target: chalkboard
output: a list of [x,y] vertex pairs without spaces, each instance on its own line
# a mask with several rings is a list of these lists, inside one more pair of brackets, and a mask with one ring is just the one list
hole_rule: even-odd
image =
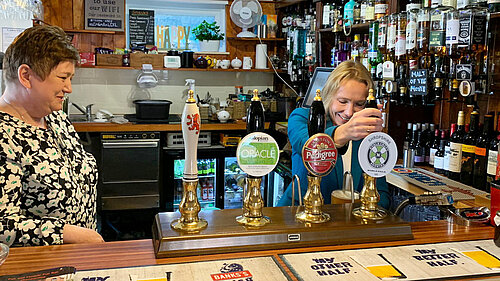
[[92,30],[99,30],[120,31],[124,31],[124,14],[125,0],[85,0],[85,29]]
[[129,36],[131,44],[138,43],[150,45],[154,45],[154,10],[129,10]]
[[428,73],[428,69],[417,69],[415,70],[410,70],[409,89],[410,96],[422,95],[426,95],[428,90],[428,85],[427,81]]

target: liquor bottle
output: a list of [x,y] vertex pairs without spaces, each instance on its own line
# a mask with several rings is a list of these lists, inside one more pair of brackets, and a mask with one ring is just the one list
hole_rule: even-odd
[[247,133],[258,132],[263,132],[265,128],[265,122],[264,109],[260,99],[258,95],[258,90],[255,89],[253,92],[253,96],[251,100],[251,103],[248,109],[247,114],[247,123],[246,127]]
[[438,6],[432,8],[430,12],[430,18],[431,22],[430,29],[430,36],[429,47],[430,53],[442,57],[446,55],[446,25],[447,13],[453,10],[452,8],[447,6]]
[[442,129],[441,133],[441,137],[440,141],[439,146],[434,156],[434,172],[438,174],[444,174],[444,160],[446,141],[447,143],[446,136],[446,131]]
[[320,94],[320,90],[317,90],[313,101],[310,108],[308,119],[308,130],[309,136],[313,136],[315,134],[324,132],[326,124],[326,118],[325,109]]
[[407,123],[407,127],[403,144],[403,149],[404,151],[408,149],[409,147],[409,143],[411,142],[412,136],[412,123]]
[[365,15],[365,22],[369,22],[375,20],[375,1],[373,0],[367,0],[367,3]]
[[361,21],[361,6],[360,1],[356,1],[353,10],[353,20],[354,24],[359,24]]
[[396,78],[395,58],[396,36],[397,29],[398,23],[398,14],[391,14],[388,18],[388,26],[386,50],[385,60],[383,66],[383,79],[386,80],[386,91],[390,97],[390,101],[395,103],[399,103],[399,98],[398,89],[394,82]]
[[460,181],[464,184],[471,186],[473,181],[474,161],[475,151],[476,147],[476,143],[479,132],[479,112],[475,111],[471,112],[469,130],[463,139],[462,150],[462,164],[460,176]]
[[443,100],[443,89],[442,84],[445,77],[445,75],[443,71],[442,70],[442,62],[444,58],[439,56],[435,56],[437,57],[434,57],[434,67],[432,75],[434,87],[433,88],[434,97],[432,98],[431,103],[434,102]]
[[430,64],[431,57],[429,55],[429,47],[430,25],[430,9],[425,7],[418,11],[417,16],[417,48],[419,59],[418,67],[421,69],[427,69]]
[[426,124],[422,124],[422,133],[421,140],[423,149],[424,157],[424,164],[428,164],[429,160],[429,151],[430,149],[428,145],[429,139],[432,139],[430,132],[430,128],[429,123],[424,123]]
[[366,21],[366,10],[368,2],[367,0],[362,0],[360,4],[360,23],[365,23]]
[[456,3],[456,9],[462,9],[469,5],[472,2],[469,0],[457,0]]
[[456,123],[452,123],[450,129],[450,134],[446,136],[445,150],[443,167],[444,175],[449,176],[450,172],[450,167],[449,169],[450,163],[451,150],[450,145],[450,138],[449,138],[457,129],[457,125]]
[[395,44],[395,57],[396,61],[401,63],[406,64],[406,40],[407,18],[407,14],[406,12],[402,12],[398,14],[397,15],[396,37]]
[[375,0],[375,5],[374,9],[375,15],[375,19],[379,19],[386,15],[388,10],[388,5],[385,0]]
[[325,2],[323,6],[322,21],[322,28],[329,28],[333,25],[330,23],[330,19],[331,5],[329,2]]
[[457,129],[450,137],[450,150],[449,173],[448,177],[453,180],[459,181],[460,179],[461,166],[462,156],[462,146],[465,135],[464,112],[459,110],[457,124]]
[[[441,142],[441,137],[440,139],[441,133],[439,129],[435,129],[434,132],[434,138],[432,142],[431,144],[430,142],[429,157],[429,165],[434,166],[434,165],[436,154],[440,146]],[[444,145],[443,147],[443,153],[444,151]]]
[[453,102],[458,102],[459,92],[459,83],[457,79],[455,77],[450,84],[450,101]]
[[409,69],[416,69],[417,67],[418,50],[417,49],[417,14],[415,9],[410,10],[412,11],[407,11],[406,40],[406,51]]
[[457,5],[457,0],[442,0],[442,1],[441,5],[447,7],[452,7],[450,8],[456,9]]
[[377,41],[379,52],[380,50],[381,54],[385,54],[386,50],[386,43],[388,28],[388,18],[389,17],[385,16],[378,20],[378,41]]
[[360,34],[355,34],[354,36],[354,40],[351,49],[351,59],[355,61],[359,62],[361,61],[360,52],[361,45],[360,38],[361,37]]
[[349,0],[344,6],[343,18],[343,22],[344,26],[352,26],[354,21],[354,7],[356,3],[354,0]]
[[487,166],[488,162],[488,156],[487,152],[490,139],[490,132],[493,132],[493,121],[494,123],[493,115],[486,114],[484,117],[484,122],[482,134],[477,138],[476,145],[474,162],[473,181],[472,186],[477,189],[485,191],[487,190],[486,183]]
[[[411,139],[409,143],[407,154],[403,156],[404,164],[406,164],[408,168],[409,167],[414,167],[415,163],[415,156],[417,147],[418,135],[419,132],[417,128],[417,124],[413,124],[411,136]],[[405,158],[406,155],[406,160]]]
[[378,49],[378,33],[379,23],[378,21],[374,21],[369,24],[369,37],[370,41],[368,53],[368,60],[370,67],[370,72],[374,80],[377,76],[377,69],[380,63],[381,65],[382,63],[382,58],[381,54]]
[[406,6],[406,12],[410,12],[411,11],[420,9],[422,6],[422,1],[418,0],[408,0]]

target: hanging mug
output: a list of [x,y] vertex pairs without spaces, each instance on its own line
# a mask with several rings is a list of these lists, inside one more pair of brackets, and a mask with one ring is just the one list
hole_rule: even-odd
[[253,66],[253,62],[251,58],[249,57],[244,57],[243,60],[243,69],[251,69]]

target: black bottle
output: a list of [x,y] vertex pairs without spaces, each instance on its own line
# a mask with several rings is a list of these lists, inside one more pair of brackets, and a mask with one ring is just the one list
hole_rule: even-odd
[[459,111],[458,116],[457,125],[457,130],[451,135],[450,140],[450,151],[449,172],[448,177],[453,180],[459,181],[460,179],[461,166],[462,156],[462,148],[463,140],[465,136],[464,113],[463,111]]
[[325,109],[320,94],[320,90],[318,89],[315,96],[310,108],[308,120],[308,130],[309,136],[313,136],[314,134],[321,133],[325,132],[326,122],[326,118]]
[[469,132],[464,136],[462,146],[462,154],[460,180],[463,183],[467,185],[472,186],[474,166],[474,160],[476,145],[477,138],[479,133],[478,131],[479,121],[479,112],[473,111],[471,114],[470,119]]
[[247,114],[247,125],[246,127],[247,133],[258,132],[263,132],[265,128],[265,122],[264,109],[262,104],[258,95],[258,90],[255,89],[253,92],[253,96],[251,100],[251,103],[248,109]]
[[476,145],[474,161],[473,177],[473,181],[472,186],[477,189],[485,191],[487,190],[486,181],[486,171],[488,159],[488,153],[487,155],[488,146],[490,139],[490,134],[493,130],[493,116],[488,114],[484,116],[484,124],[482,134],[477,138]]
[[434,156],[434,172],[438,174],[443,174],[445,173],[444,166],[444,160],[446,141],[447,143],[446,136],[446,131],[444,130],[442,131],[441,132],[441,137],[439,146]]

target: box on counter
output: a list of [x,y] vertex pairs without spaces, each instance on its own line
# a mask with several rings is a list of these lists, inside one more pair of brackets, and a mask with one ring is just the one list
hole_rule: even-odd
[[95,54],[92,52],[81,52],[79,53],[80,57],[80,65],[83,66],[95,66]]
[[123,59],[123,55],[121,54],[96,54],[96,65],[101,66],[122,66]]
[[139,52],[135,52],[137,53],[131,53],[130,56],[130,66],[132,67],[141,68],[143,64],[150,64],[155,68],[159,69],[163,68],[164,60],[164,55],[162,54],[146,54]]

